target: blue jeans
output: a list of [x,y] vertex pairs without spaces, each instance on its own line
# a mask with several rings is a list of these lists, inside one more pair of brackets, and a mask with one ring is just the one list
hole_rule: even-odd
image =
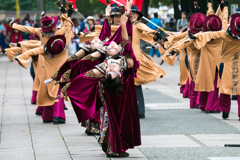
[[[155,51],[156,50],[157,57],[160,57],[160,53],[158,49],[150,49],[150,56],[152,56],[153,58]],[[152,45],[151,46],[152,48]]]

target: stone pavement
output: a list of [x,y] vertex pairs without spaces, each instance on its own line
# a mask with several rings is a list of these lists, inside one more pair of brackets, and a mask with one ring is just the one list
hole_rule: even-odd
[[[130,157],[124,159],[131,159],[142,160],[146,159],[167,160],[204,160],[208,159],[215,160],[240,160],[240,152],[239,148],[225,148],[223,144],[240,144],[240,123],[237,116],[237,102],[232,100],[232,107],[229,120],[221,120],[221,114],[209,115],[195,109],[189,109],[189,99],[183,99],[179,91],[179,67],[177,62],[174,68],[165,63],[162,67],[168,74],[162,79],[159,79],[155,82],[143,86],[146,105],[146,118],[141,120],[142,145],[129,151]],[[6,56],[0,56],[0,160],[42,160],[53,160],[84,159],[95,160],[107,159],[98,145],[96,138],[85,135],[84,130],[78,123],[75,114],[69,102],[65,103],[69,109],[65,112],[67,120],[65,125],[43,124],[41,117],[35,115],[36,106],[30,104],[32,84],[32,81],[29,70],[24,69],[12,62],[9,62]],[[157,63],[160,59],[154,59]]]

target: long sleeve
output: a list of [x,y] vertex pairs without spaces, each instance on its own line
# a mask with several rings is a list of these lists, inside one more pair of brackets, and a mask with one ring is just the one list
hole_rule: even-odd
[[[176,55],[166,57],[166,55],[177,47],[185,49],[182,47],[187,47],[182,45],[184,44],[185,45],[187,44],[181,43],[183,42],[187,39],[186,37],[184,38],[178,42],[177,42],[173,45],[167,50],[165,52],[162,58],[165,62],[172,66],[174,66],[175,60],[175,58],[177,54],[174,54]],[[175,50],[177,53],[181,51],[179,50]]]
[[38,34],[36,35],[40,36],[38,35],[40,28],[37,28],[26,26],[21,25],[14,23],[12,26],[13,29],[16,29],[29,34]]
[[186,37],[186,39],[181,41],[173,47],[173,50],[178,53],[179,52],[184,49],[188,46],[192,44],[194,42],[192,41],[191,41],[187,43],[183,42],[188,39]]
[[214,11],[211,3],[208,3],[208,7],[207,16],[212,15],[216,14],[215,13]]
[[81,34],[79,38],[80,42],[81,43],[89,41],[91,41],[95,38],[93,37],[99,37],[100,33],[93,32],[89,34],[86,35],[86,37],[82,31]]
[[108,39],[111,37],[111,21],[109,16],[108,15],[105,19],[101,32],[99,38],[101,41]]
[[184,32],[182,33],[177,35],[173,35],[169,37],[167,37],[169,45],[170,43],[171,45],[174,41],[178,41],[184,38],[188,35],[188,32]]
[[5,53],[6,51],[7,57],[8,57],[11,62],[15,56],[20,53],[22,53],[22,49],[19,47],[13,47],[11,48],[5,49]]
[[21,44],[21,48],[22,52],[21,53],[25,52],[31,49],[33,49],[41,46],[41,41],[35,40],[28,40],[30,41],[26,41],[18,42]]
[[29,51],[23,53],[15,58],[19,63],[21,66],[27,69],[29,63],[32,55],[33,56],[40,54],[44,54],[44,46],[41,47],[39,47],[34,49],[28,50]]
[[227,29],[228,27],[228,7],[224,7],[223,12],[222,23],[222,27],[223,29]]
[[214,32],[210,32],[200,33],[195,35],[197,39],[193,41],[194,46],[199,50],[203,47],[210,41],[213,39],[216,39],[221,38],[225,39],[226,35],[226,30],[222,30],[220,31]]
[[217,10],[215,15],[219,16],[221,19],[222,14],[221,7],[220,4]]
[[[61,20],[63,23],[62,25],[61,23],[61,28],[57,31],[56,31],[55,35],[62,35],[67,33],[68,31],[68,34],[70,29],[71,29],[71,33],[72,33],[73,23],[71,20],[71,17],[67,17],[67,15],[65,14],[61,14],[63,15],[59,18],[63,19]],[[73,35],[71,34],[70,34],[71,36]]]
[[66,21],[64,25],[64,27],[63,27],[55,33],[57,34],[61,34],[60,35],[62,34],[60,33],[65,34],[66,41],[66,45],[68,46],[71,40],[73,32],[72,33],[73,29],[73,22],[71,21],[71,17],[67,17]]
[[138,23],[137,26],[138,29],[143,32],[145,31],[147,34],[152,34],[153,36],[156,32],[156,31],[150,28],[144,24],[142,23]]

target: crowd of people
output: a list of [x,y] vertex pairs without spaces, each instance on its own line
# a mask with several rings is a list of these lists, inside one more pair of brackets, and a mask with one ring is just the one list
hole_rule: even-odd
[[215,13],[212,7],[212,1],[208,0],[208,8],[207,15],[197,12],[192,15],[188,24],[188,28],[181,34],[168,37],[164,39],[165,42],[163,47],[165,50],[161,65],[165,62],[173,66],[174,64],[176,53],[179,53],[180,69],[180,91],[183,95],[184,98],[190,98],[190,108],[197,108],[206,113],[222,113],[222,119],[228,119],[231,106],[231,96],[236,96],[238,101],[238,115],[240,121],[240,110],[238,66],[239,60],[239,45],[238,47],[240,32],[240,22],[239,20],[240,14],[236,13],[230,16],[231,18],[228,17],[228,0],[223,0]]
[[[99,25],[95,25],[94,17],[86,17],[84,28],[80,28],[76,20],[70,18],[73,12],[71,2],[67,11],[58,1],[57,3],[62,14],[60,17],[52,17],[42,14],[40,18],[41,27],[24,26],[13,20],[8,24],[12,29],[29,34],[31,40],[11,43],[10,48],[3,49],[2,52],[6,53],[9,59],[25,68],[31,63],[31,73],[33,80],[33,90],[31,104],[37,104],[36,115],[41,115],[43,123],[64,124],[66,121],[64,100],[70,101],[80,125],[86,128],[85,133],[90,136],[97,135],[99,144],[107,157],[128,157],[129,155],[126,151],[131,148],[141,145],[140,125],[139,118],[145,118],[145,107],[142,84],[147,84],[164,77],[166,73],[145,53],[140,48],[140,39],[150,44],[152,49],[157,49],[159,54],[163,54],[161,65],[165,62],[174,66],[175,56],[179,52],[180,70],[180,93],[184,93],[182,97],[190,99],[190,108],[197,108],[207,113],[221,113],[224,119],[228,118],[231,104],[229,95],[239,95],[239,60],[240,18],[240,14],[234,14],[228,22],[228,2],[224,0],[219,6],[218,10],[215,15],[209,0],[207,16],[198,12],[192,14],[189,21],[186,25],[186,13],[182,12],[182,19],[177,22],[179,26],[188,26],[181,32],[172,33],[159,32],[157,27],[149,25],[149,27],[140,21],[143,15],[131,0],[127,0],[126,9],[116,3],[108,4],[105,10],[105,19],[99,21]],[[69,48],[79,43],[86,43],[75,49]],[[161,25],[156,15],[152,22]],[[74,53],[68,58],[69,51]],[[239,108],[240,110],[240,100],[238,96]],[[169,35],[163,38],[162,34]]]

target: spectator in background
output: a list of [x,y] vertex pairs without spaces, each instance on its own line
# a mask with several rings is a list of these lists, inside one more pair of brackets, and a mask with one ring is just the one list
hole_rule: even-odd
[[168,13],[167,17],[164,22],[166,24],[170,22],[171,18],[169,14]]
[[[150,20],[152,21],[150,22],[152,22],[159,26],[160,28],[162,25],[161,21],[162,20],[158,19],[158,13],[154,13],[154,18]],[[154,30],[155,30],[159,29],[154,25],[151,23],[148,23],[148,27]]]
[[170,26],[172,29],[172,31],[176,31],[176,25],[173,18],[171,18],[170,21]]
[[86,20],[82,19],[80,25],[80,32],[84,32],[83,31],[85,27],[85,21]]
[[182,18],[177,21],[177,30],[179,30],[179,26],[182,26],[182,28],[186,28],[184,27],[188,26],[187,14],[184,10],[181,15]]
[[[30,17],[26,18],[23,24],[23,25],[28,27],[32,25],[29,23],[29,18]],[[30,34],[23,32],[22,35],[24,40],[29,40],[29,38]],[[29,16],[28,13],[27,15]]]
[[[23,40],[22,36],[21,31],[13,29],[12,28],[11,35],[11,43],[17,43],[23,41]],[[20,22],[17,18],[14,22],[15,23],[20,24]]]
[[[85,33],[89,33],[92,27],[94,27],[95,23],[95,18],[91,16],[88,16],[86,20],[85,29],[83,30]],[[91,43],[87,42],[86,42],[87,45]]]
[[104,19],[102,14],[99,14],[99,19],[97,24],[99,25],[103,25],[104,23]]
[[10,28],[9,23],[7,23],[6,19],[5,21],[4,19],[3,24],[6,30],[6,34],[4,35],[5,37],[6,44],[9,44],[10,40],[11,30],[11,26]]
[[0,24],[0,50],[4,50],[6,48],[5,37],[3,33],[2,27]]
[[171,27],[170,22],[166,23],[166,25],[163,29],[166,31],[173,31]]
[[182,32],[183,31],[183,27],[181,26],[180,25],[177,31],[180,32]]
[[[152,22],[159,26],[160,28],[162,25],[161,21],[162,20],[158,19],[158,13],[154,13],[154,18],[150,20],[152,21],[150,22]],[[158,49],[150,49],[150,55],[153,57],[156,50],[157,57],[160,57],[160,53],[159,53]],[[154,30],[155,30],[159,29],[154,25],[151,23],[148,23],[148,27]]]
[[79,39],[77,35],[79,32],[79,24],[77,20],[75,19],[72,20],[74,24],[73,29],[74,35],[69,44],[68,54],[71,55],[72,55],[78,51],[79,49]]

